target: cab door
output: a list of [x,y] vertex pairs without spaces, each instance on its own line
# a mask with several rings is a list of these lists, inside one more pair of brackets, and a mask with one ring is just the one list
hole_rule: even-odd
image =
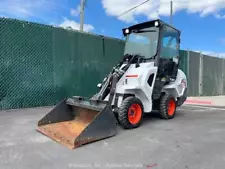
[[160,50],[159,63],[158,68],[159,72],[159,76],[164,77],[168,80],[167,81],[175,80],[176,78],[179,65],[179,55],[180,45],[179,32],[171,27],[167,26],[165,26],[162,28],[162,32]]

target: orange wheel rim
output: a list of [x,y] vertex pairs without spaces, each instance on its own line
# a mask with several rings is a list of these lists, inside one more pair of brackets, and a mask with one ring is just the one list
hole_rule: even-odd
[[142,114],[142,110],[140,105],[138,104],[132,104],[129,109],[128,112],[128,118],[130,123],[135,125],[136,124],[139,122],[140,122]]
[[175,101],[172,99],[171,98],[168,104],[168,114],[171,116],[173,116],[175,112],[175,106],[176,108]]

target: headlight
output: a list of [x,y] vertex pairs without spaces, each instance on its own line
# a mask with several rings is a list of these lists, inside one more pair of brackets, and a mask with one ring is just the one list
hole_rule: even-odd
[[103,87],[102,86],[102,84],[100,83],[96,86],[99,88]]
[[159,26],[159,22],[157,20],[155,23],[156,28],[157,27]]
[[126,29],[125,32],[127,34],[129,34],[130,30],[129,32],[129,29]]

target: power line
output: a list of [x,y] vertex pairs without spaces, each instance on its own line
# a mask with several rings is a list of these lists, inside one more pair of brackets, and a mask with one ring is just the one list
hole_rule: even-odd
[[147,0],[138,5],[124,12],[118,16],[118,18],[127,13],[131,11],[144,4],[148,2],[149,1],[151,0]]

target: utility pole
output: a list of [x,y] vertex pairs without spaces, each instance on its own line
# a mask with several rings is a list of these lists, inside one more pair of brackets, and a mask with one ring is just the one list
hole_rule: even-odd
[[83,31],[84,19],[84,12],[85,0],[81,0],[80,5],[80,31]]
[[171,0],[170,5],[170,22],[171,26],[172,24],[173,20],[172,22],[173,12],[173,1]]

